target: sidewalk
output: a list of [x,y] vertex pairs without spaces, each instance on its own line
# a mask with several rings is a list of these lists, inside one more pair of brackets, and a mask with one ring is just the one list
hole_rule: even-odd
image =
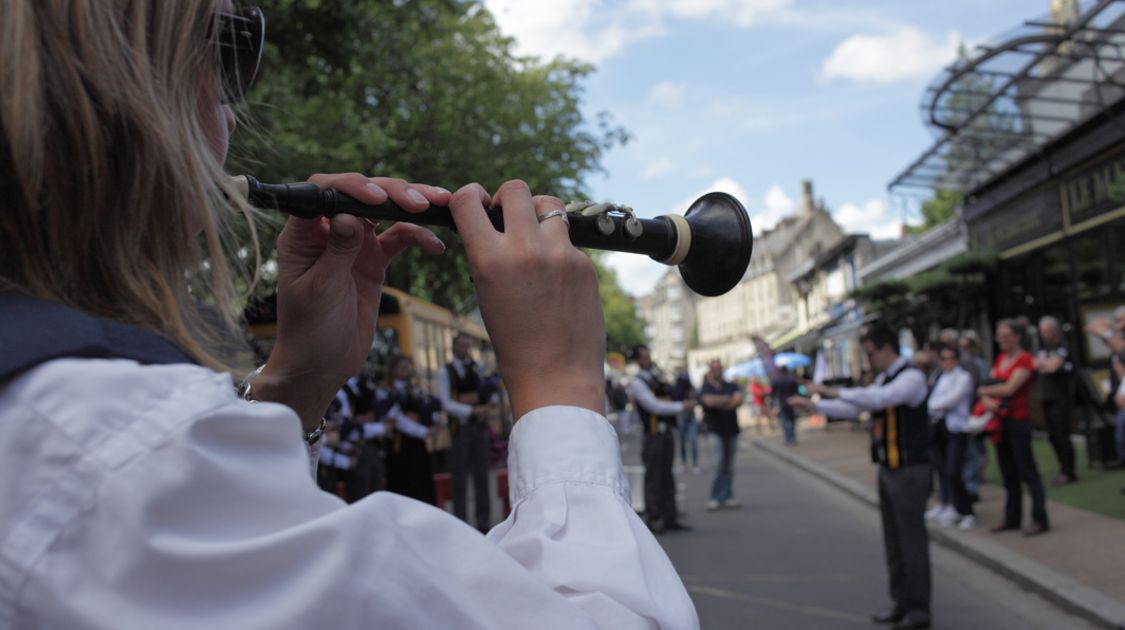
[[[1027,539],[1017,533],[991,534],[987,531],[990,526],[1001,521],[1004,493],[1001,487],[986,484],[981,490],[982,500],[975,506],[979,524],[976,530],[968,532],[932,525],[930,531],[932,539],[1004,575],[1066,609],[1107,627],[1125,629],[1125,522],[1048,500],[1052,531],[1042,536]],[[830,429],[816,428],[801,431],[796,446],[785,446],[779,437],[757,437],[753,440],[756,447],[829,482],[866,503],[877,505],[875,464],[870,463],[867,432],[834,426]],[[1030,509],[1025,497],[1025,510]]]

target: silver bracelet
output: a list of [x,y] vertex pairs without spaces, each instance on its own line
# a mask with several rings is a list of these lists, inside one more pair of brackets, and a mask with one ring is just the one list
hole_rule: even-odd
[[[260,375],[266,365],[262,365],[251,372],[245,377],[236,389],[239,396],[250,404],[259,402],[252,397],[251,385],[253,380]],[[304,434],[303,438],[308,445],[315,445],[322,437],[327,427],[327,417],[323,416],[318,426],[312,431]]]

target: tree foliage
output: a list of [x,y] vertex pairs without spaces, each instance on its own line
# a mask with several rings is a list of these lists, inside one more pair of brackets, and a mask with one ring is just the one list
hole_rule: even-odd
[[[269,19],[266,53],[259,80],[249,99],[249,117],[240,114],[241,128],[232,145],[231,172],[251,172],[264,181],[298,181],[316,172],[358,171],[454,188],[475,181],[494,191],[506,179],[523,178],[537,194],[551,194],[566,198],[583,196],[584,177],[600,169],[600,159],[606,150],[627,140],[627,133],[603,113],[589,121],[581,112],[582,82],[593,67],[563,58],[547,61],[516,57],[511,39],[503,36],[488,11],[478,2],[455,0],[272,0],[262,5]],[[412,251],[391,266],[387,283],[464,314],[475,305],[463,248],[455,235],[441,232],[449,251],[435,260]]]
[[588,252],[593,260],[597,273],[605,323],[607,342],[607,352],[617,352],[628,357],[634,345],[647,343],[644,334],[644,322],[638,315],[633,300],[622,289],[614,271],[605,264],[603,252]]
[[908,233],[919,235],[924,233],[935,227],[941,225],[954,218],[963,198],[961,192],[938,189],[934,193],[934,197],[922,203],[921,212],[923,221],[921,225],[915,226],[907,226]]

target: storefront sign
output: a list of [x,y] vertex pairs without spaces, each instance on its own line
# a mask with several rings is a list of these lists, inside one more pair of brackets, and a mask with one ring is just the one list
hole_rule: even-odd
[[993,212],[970,226],[973,249],[1003,251],[1043,237],[1062,229],[1062,211],[1058,195],[1054,187],[1033,191],[1017,199],[999,211]]
[[1065,199],[1069,219],[1068,226],[1076,225],[1125,204],[1125,155],[1119,155],[1064,179],[1062,186],[1062,193]]

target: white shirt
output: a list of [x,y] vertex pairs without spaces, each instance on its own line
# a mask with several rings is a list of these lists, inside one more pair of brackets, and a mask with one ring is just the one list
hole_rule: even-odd
[[382,491],[350,506],[314,486],[297,415],[276,403],[249,404],[235,396],[229,376],[191,365],[141,366],[131,361],[63,359],[40,365],[0,390],[0,628],[213,628],[217,630],[271,628],[607,628],[699,628],[695,609],[667,556],[632,510],[614,432],[602,415],[574,407],[546,407],[529,412],[513,428],[508,461],[513,514],[485,536],[434,506]]
[[967,421],[971,411],[971,405],[973,397],[973,383],[971,375],[958,365],[949,371],[943,371],[938,378],[928,400],[928,408],[930,417],[935,419],[944,417],[946,426],[949,431],[955,433],[964,433],[967,428]]
[[[888,370],[879,374],[872,385],[866,387],[838,389],[839,398],[822,400],[816,405],[819,411],[830,417],[837,418],[853,418],[865,411],[874,411],[900,405],[917,406],[925,400],[928,392],[926,378],[920,370],[909,367],[907,358],[901,356]],[[900,369],[904,370],[892,381],[884,385],[889,374],[896,372]]]
[[638,406],[643,410],[651,414],[659,416],[677,415],[684,411],[683,403],[674,401],[662,400],[656,397],[643,377],[652,377],[651,372],[642,369],[631,381],[629,385],[629,392]]

